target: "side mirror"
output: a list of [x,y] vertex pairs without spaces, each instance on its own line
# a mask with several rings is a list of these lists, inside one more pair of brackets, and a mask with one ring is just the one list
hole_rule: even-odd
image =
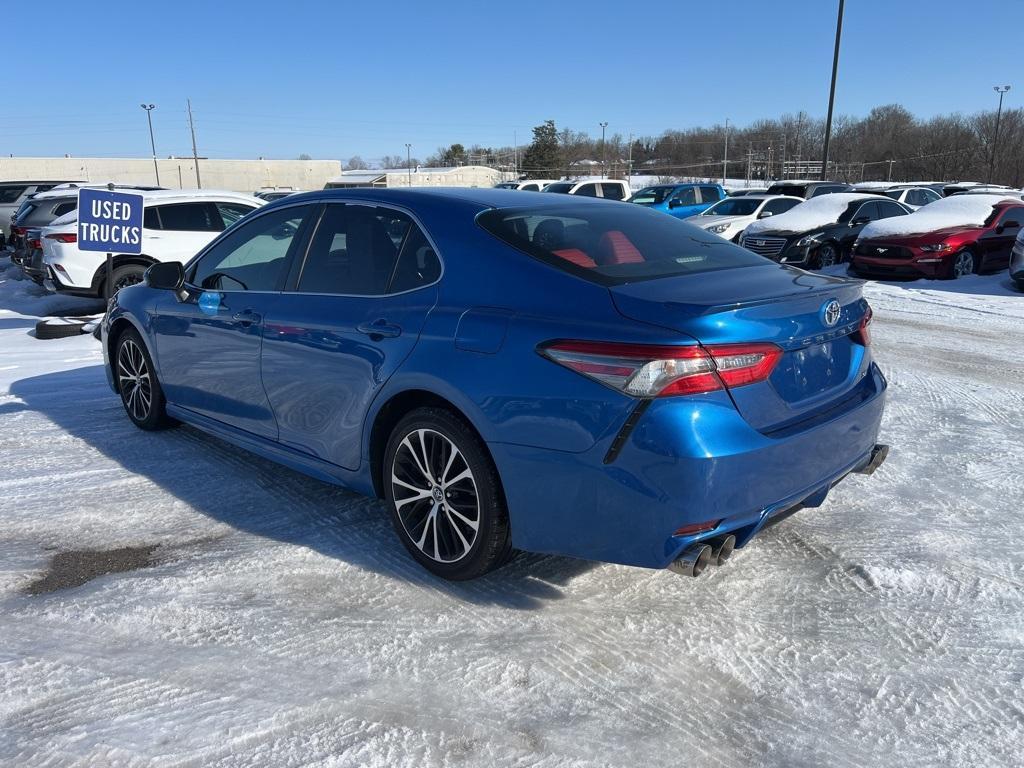
[[679,207],[682,205],[682,201],[678,199],[671,199],[668,204],[668,207],[671,209]]
[[858,226],[866,224],[870,222],[870,217],[865,216],[855,218],[851,223],[851,226]]
[[164,262],[151,265],[144,274],[144,281],[147,286],[159,290],[169,290],[175,293],[179,301],[183,301],[187,295],[183,288],[185,276],[183,263],[179,262]]
[[1015,228],[1019,228],[1020,226],[1019,222],[1015,220],[1004,221],[997,229],[997,232],[1001,233],[1003,231],[1007,229]]
[[774,215],[772,211],[763,211],[758,215],[757,219],[762,219],[773,216]]

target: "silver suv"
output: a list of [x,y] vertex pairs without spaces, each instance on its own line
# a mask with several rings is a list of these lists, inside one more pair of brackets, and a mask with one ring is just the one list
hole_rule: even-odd
[[35,181],[12,181],[0,182],[0,247],[6,246],[6,233],[15,214],[28,199],[37,193],[49,190],[60,184],[71,184],[76,185],[88,183],[83,181],[65,181],[61,180]]

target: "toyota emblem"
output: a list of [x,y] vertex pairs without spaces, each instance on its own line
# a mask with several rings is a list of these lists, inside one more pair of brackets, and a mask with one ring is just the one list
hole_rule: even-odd
[[838,323],[841,313],[841,307],[838,301],[834,299],[827,302],[824,306],[822,311],[824,324],[828,327],[833,327]]

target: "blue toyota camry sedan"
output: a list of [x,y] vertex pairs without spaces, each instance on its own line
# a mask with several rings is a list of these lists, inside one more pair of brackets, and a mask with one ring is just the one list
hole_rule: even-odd
[[117,292],[102,325],[107,374],[131,421],[147,430],[184,422],[314,477],[384,499],[398,536],[413,558],[440,577],[468,580],[495,568],[518,549],[698,574],[798,508],[819,506],[833,486],[853,471],[869,474],[885,459],[886,447],[877,443],[886,382],[870,354],[869,309],[858,281],[813,274],[766,259],[659,212],[615,202],[487,189],[386,190],[358,189],[295,194],[258,210],[227,230],[187,263],[152,265],[143,283]]

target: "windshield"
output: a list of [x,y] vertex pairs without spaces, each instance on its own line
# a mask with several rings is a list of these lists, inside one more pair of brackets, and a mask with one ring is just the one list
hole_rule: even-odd
[[480,226],[503,241],[544,262],[598,284],[615,285],[657,278],[764,264],[766,260],[748,251],[709,235],[703,231],[675,218],[638,206],[622,206],[616,211],[600,205],[591,212],[577,206],[535,208],[493,209],[480,214],[477,219]]
[[569,193],[569,192],[575,184],[574,182],[565,182],[561,183],[552,183],[545,187],[543,191],[547,192],[564,193]]
[[704,216],[717,215],[744,216],[754,214],[763,201],[758,199],[754,199],[742,197],[740,198],[727,198],[715,204],[700,214]]
[[637,192],[630,198],[629,202],[641,204],[660,204],[668,198],[676,187],[671,185],[664,186],[656,186],[645,188]]

